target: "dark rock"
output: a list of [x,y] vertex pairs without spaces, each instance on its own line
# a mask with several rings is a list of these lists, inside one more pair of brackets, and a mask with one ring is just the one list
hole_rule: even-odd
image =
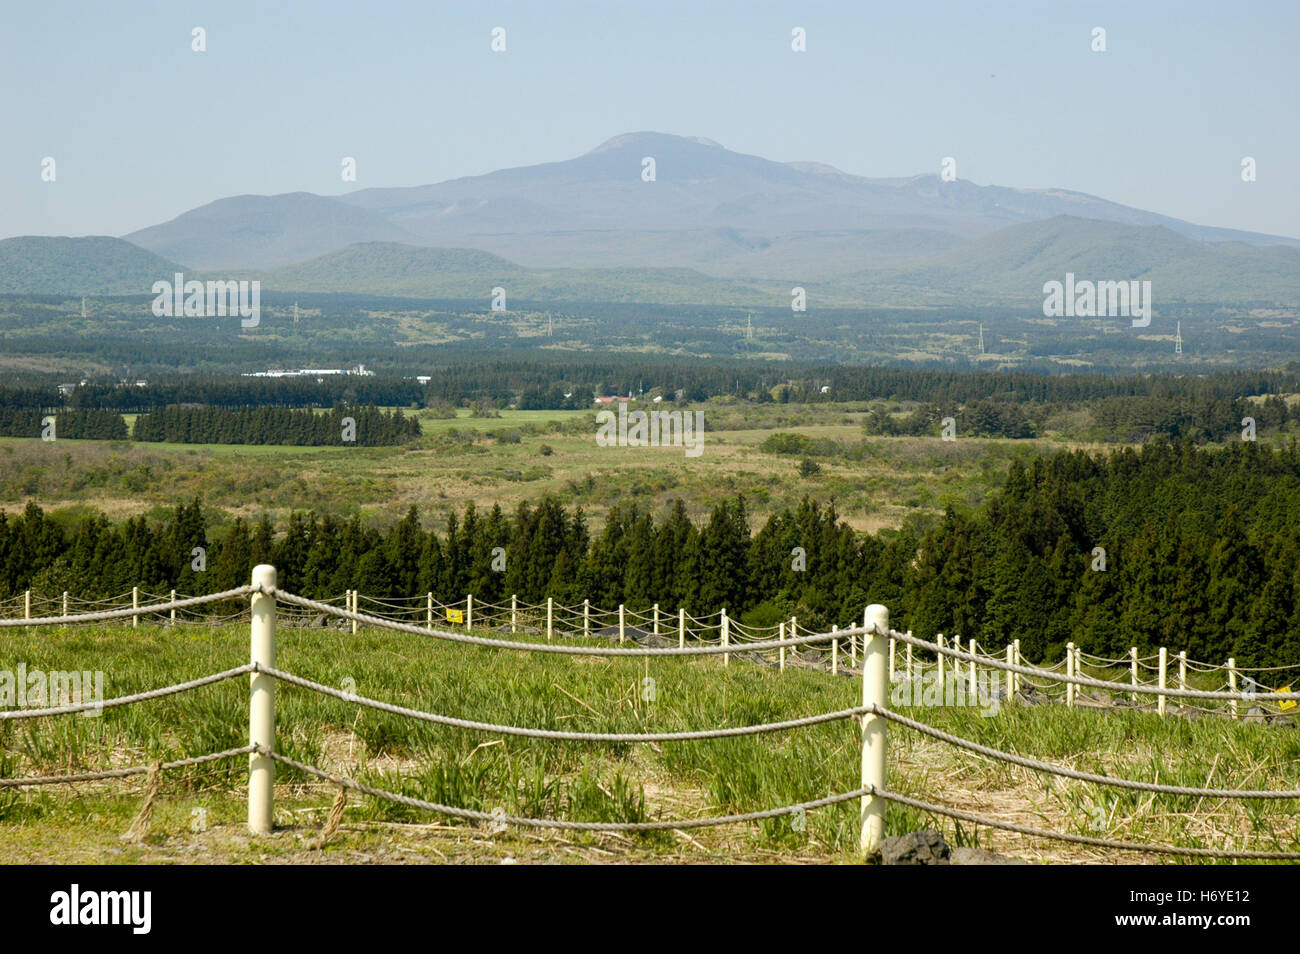
[[884,838],[880,844],[881,864],[886,865],[950,865],[950,849],[940,832],[933,830],[923,830],[898,836]]
[[1244,720],[1247,722],[1261,723],[1266,722],[1266,715],[1263,709],[1258,706],[1251,706],[1244,715]]

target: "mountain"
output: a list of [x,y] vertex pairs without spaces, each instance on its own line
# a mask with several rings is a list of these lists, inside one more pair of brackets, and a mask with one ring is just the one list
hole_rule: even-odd
[[[1011,226],[1063,216],[1139,226],[1158,226],[1197,241],[1300,246],[1300,240],[1196,225],[1067,190],[982,186],[963,180],[944,182],[936,175],[875,179],[852,175],[816,162],[784,163],[734,152],[710,140],[647,132],[620,135],[575,158],[412,187],[364,189],[334,198],[301,193],[223,199],[125,237],[140,246],[199,268],[275,268],[359,243],[384,242],[484,250],[530,267],[692,267],[716,277],[819,281],[940,253]],[[643,181],[643,159],[654,158],[655,181]]]
[[[683,245],[701,255],[701,268],[656,267],[531,268],[479,249],[426,247],[392,242],[358,243],[302,262],[271,269],[204,270],[176,264],[118,239],[24,237],[0,241],[0,292],[27,294],[148,294],[153,282],[183,270],[190,278],[257,278],[268,292],[344,292],[415,298],[458,298],[487,303],[495,286],[505,288],[508,302],[642,302],[660,304],[788,308],[791,281],[720,278],[706,273],[703,248],[752,243],[744,234],[688,233]],[[875,247],[870,266],[826,280],[804,281],[811,307],[1013,304],[1041,303],[1043,283],[1073,272],[1078,280],[1151,280],[1156,307],[1179,300],[1233,303],[1300,301],[1300,248],[1197,241],[1163,226],[1138,226],[1058,215],[1046,220],[1010,226],[981,238],[945,246],[926,230],[904,231],[895,247]],[[849,233],[816,239],[805,235],[785,240],[786,247],[827,255],[872,233]],[[750,249],[760,256],[779,243]],[[604,262],[595,245],[590,259]]]
[[194,269],[267,268],[302,261],[355,243],[377,241],[419,241],[379,215],[339,200],[306,193],[292,193],[274,196],[247,195],[218,200],[185,213],[168,222],[142,229],[125,236],[127,241],[163,256],[186,262]]
[[[832,281],[807,283],[811,306],[985,304],[1042,302],[1044,283],[1074,272],[1078,280],[1150,280],[1156,304],[1180,301],[1300,301],[1300,249],[1195,241],[1162,226],[1137,226],[1060,216],[1043,221],[1013,226],[953,248],[855,272]],[[718,279],[693,268],[653,268],[532,269],[478,250],[425,248],[388,243],[357,245],[308,262],[261,273],[265,288],[285,291],[354,292],[416,297],[487,299],[495,285],[507,289],[508,300],[635,301],[665,304],[721,304],[788,307],[789,283]]]
[[148,294],[154,281],[170,278],[183,267],[119,238],[104,236],[78,238],[43,236],[23,236],[0,240],[0,293],[37,294]]

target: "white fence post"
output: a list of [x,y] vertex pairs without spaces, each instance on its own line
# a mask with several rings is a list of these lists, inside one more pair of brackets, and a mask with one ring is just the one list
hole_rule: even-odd
[[660,609],[658,603],[653,603],[653,635],[658,638],[660,634]]
[[[1135,687],[1139,684],[1138,665],[1138,651],[1136,647],[1131,647],[1130,651],[1131,685]],[[1138,700],[1137,692],[1131,692],[1131,701],[1135,704]]]
[[[1005,695],[1008,700],[1014,698],[1014,678],[1015,674],[1008,669],[1005,673]],[[1008,643],[1005,652],[1005,659],[1008,664],[1014,665],[1014,650],[1012,644]]]
[[[273,796],[275,764],[269,754],[255,751],[249,757],[248,827],[253,834],[269,834],[273,827]],[[275,749],[275,679],[264,672],[252,672],[250,676],[249,727],[249,745],[259,746],[268,753]],[[254,593],[251,597],[250,660],[254,665],[274,668],[276,655],[275,625],[276,621],[275,597],[267,593]],[[270,589],[276,588],[277,574],[273,566],[262,564],[252,570],[252,585]]]
[[[1014,653],[1014,663],[1018,666],[1023,666],[1020,645],[1020,641],[1018,638],[1013,641]],[[1021,687],[1022,681],[1020,673],[1013,673],[1013,691],[1018,694]]]
[[[969,694],[972,699],[977,699],[977,670],[976,663],[973,658],[970,663],[969,670],[968,690]],[[977,642],[973,637],[969,642],[969,651],[972,656],[975,656],[977,649]]]
[[[889,631],[889,619],[887,607],[873,603],[867,609],[867,618],[874,631],[865,638],[863,670],[863,707],[887,708],[888,703],[887,663],[885,659],[886,641]],[[887,752],[886,720],[869,711],[862,718],[861,788],[885,789],[886,784]],[[864,795],[861,800],[860,815],[860,850],[864,857],[875,851],[884,835],[886,801],[872,795]]]
[[[721,631],[721,642],[723,647],[729,647],[729,620],[726,609],[724,607],[721,611],[720,621]],[[729,666],[729,653],[723,652],[724,667]]]
[[[906,677],[909,683],[913,680],[913,647],[910,642],[906,644]],[[908,635],[912,632],[909,630]]]
[[[838,671],[838,645],[839,641],[836,635],[831,642],[831,654],[832,662],[831,669],[832,675],[837,675]],[[832,633],[837,635],[839,626],[832,624]]]
[[512,634],[517,632],[517,594],[511,594],[511,630]]
[[465,624],[467,632],[472,629],[473,611],[473,598],[472,593],[467,595]]
[[[351,610],[354,614],[359,612],[359,591],[354,588],[351,592]],[[354,635],[358,633],[359,625],[358,621],[353,619],[351,625],[351,631]]]
[[[1237,691],[1237,675],[1235,662],[1235,658],[1229,658],[1227,664],[1230,691],[1234,693]],[[1235,697],[1231,702],[1231,706],[1232,718],[1239,718],[1239,705],[1238,701]]]
[[[1067,680],[1075,676],[1075,647],[1073,642],[1067,642],[1066,671]],[[1066,683],[1066,698],[1067,706],[1073,706],[1075,695],[1075,683],[1068,681]]]
[[[138,586],[133,586],[132,595],[132,609],[138,609],[139,603],[139,590]],[[132,626],[137,628],[139,620],[139,615],[133,615],[132,620]]]
[[546,604],[546,633],[548,642],[552,640],[553,632],[553,598],[548,596]]
[[[174,625],[176,621],[176,609],[173,607],[170,612],[171,623]],[[176,600],[176,590],[172,589],[170,592],[170,601],[174,603]]]
[[1178,656],[1179,660],[1179,681],[1178,686],[1180,690],[1187,690],[1186,680],[1187,672],[1187,652],[1184,650],[1179,652]]
[[[937,664],[937,671],[938,679],[937,683],[940,688],[944,687],[945,657],[942,652],[936,652]],[[945,645],[944,636],[940,632],[936,638],[937,645],[942,649]]]
[[69,600],[68,591],[63,591],[62,596],[62,614],[64,617],[68,617],[68,608]]
[[618,621],[619,641],[621,645],[625,640],[625,605],[620,602],[618,610]]
[[[1167,683],[1167,648],[1162,646],[1159,650],[1159,680],[1158,685],[1160,690],[1165,690]],[[1164,716],[1166,711],[1166,698],[1162,691],[1158,696],[1158,711],[1159,715]]]
[[685,648],[685,634],[686,630],[685,619],[685,612],[684,608],[679,608],[679,648]]
[[[590,636],[590,604],[588,599],[584,599],[583,604],[583,635],[585,639]],[[548,619],[550,602],[548,599]]]
[[30,589],[26,589],[24,595],[24,619],[27,620],[31,619],[31,593]]
[[426,629],[432,629],[433,625],[433,595],[431,591],[427,591],[426,612]]
[[[779,647],[779,671],[783,673],[785,666],[785,648],[783,645]],[[785,641],[785,623],[783,620],[779,625],[779,641]]]
[[[894,638],[890,636],[888,652],[889,654],[888,677],[890,685],[894,682],[896,674],[896,666],[895,662],[896,652],[896,642]],[[864,654],[865,652],[865,642],[868,637],[864,636]],[[864,628],[868,625],[865,621],[865,613],[864,616]]]

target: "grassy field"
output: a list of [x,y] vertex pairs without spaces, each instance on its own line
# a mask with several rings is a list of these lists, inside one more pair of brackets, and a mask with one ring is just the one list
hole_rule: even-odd
[[[975,507],[1002,482],[1009,460],[1068,445],[1062,440],[1015,441],[966,438],[951,443],[929,438],[862,437],[863,404],[738,406],[716,401],[703,407],[707,429],[702,455],[688,458],[680,447],[598,447],[594,411],[500,411],[500,418],[471,418],[464,409],[452,420],[417,412],[425,433],[417,443],[401,447],[311,447],[149,444],[0,438],[0,508],[17,509],[33,499],[48,510],[98,508],[116,518],[144,513],[158,516],[196,495],[230,516],[283,518],[288,511],[308,506],[320,512],[357,513],[382,525],[397,520],[414,503],[429,522],[471,500],[485,509],[499,502],[506,511],[551,494],[599,518],[618,501],[631,500],[662,514],[678,497],[696,518],[720,500],[743,492],[755,519],[796,503],[803,495],[834,500],[842,517],[859,530],[899,525],[909,513],[941,511],[948,502]],[[810,478],[798,475],[799,457],[765,452],[762,441],[780,431],[833,442],[839,453],[817,457],[822,472]]]
[[[246,762],[239,759],[165,773],[148,838],[129,845],[120,840],[140,806],[144,779],[0,791],[0,859],[6,862],[513,861],[730,861],[849,862],[856,859],[857,807],[852,802],[809,813],[802,829],[788,816],[757,824],[639,836],[550,833],[461,823],[353,794],[339,830],[321,851],[307,850],[335,799],[330,786],[279,767],[276,834],[256,841],[245,834]],[[284,686],[278,690],[279,749],[287,755],[390,790],[489,812],[597,821],[685,817],[776,807],[852,789],[859,783],[858,727],[843,721],[785,733],[724,740],[615,746],[523,740],[418,723]],[[716,658],[640,661],[548,656],[458,645],[393,632],[281,628],[278,664],[297,675],[403,705],[478,720],[544,728],[624,732],[744,725],[848,707],[860,700],[859,680],[812,670],[778,671],[735,658],[727,669]],[[1300,848],[1291,803],[1173,798],[1070,782],[972,756],[901,728],[890,728],[890,788],[901,793],[1044,829],[1153,843],[1290,850]],[[978,708],[902,708],[905,714],[979,742],[1096,772],[1185,785],[1293,788],[1300,764],[1300,732],[1214,718],[1192,720],[1141,713],[1008,705],[986,718]],[[0,773],[7,777],[77,772],[205,753],[246,744],[247,683],[241,678],[176,696],[106,711],[97,719],[77,715],[0,724]],[[6,631],[0,668],[101,670],[108,698],[240,665],[248,658],[247,625]],[[976,845],[1034,861],[1157,861],[1161,858],[1044,842],[962,826],[891,806],[889,833],[940,826],[952,844]]]

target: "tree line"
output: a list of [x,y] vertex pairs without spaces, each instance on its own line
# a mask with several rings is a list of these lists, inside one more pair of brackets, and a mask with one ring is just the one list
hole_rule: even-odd
[[[955,633],[995,649],[1016,638],[1034,661],[1059,659],[1068,640],[1093,653],[1118,659],[1133,645],[1145,654],[1162,645],[1201,660],[1264,666],[1300,662],[1300,450],[1245,442],[1214,450],[1160,440],[1103,456],[1066,452],[1012,464],[1003,488],[978,510],[913,517],[900,528],[859,534],[839,517],[833,502],[804,501],[752,529],[743,497],[719,503],[702,521],[691,520],[684,503],[676,500],[657,518],[633,502],[617,505],[594,533],[583,511],[550,499],[506,513],[498,506],[446,514],[443,529],[425,528],[415,507],[389,528],[375,528],[358,518],[295,512],[281,526],[239,518],[217,533],[216,520],[195,500],[158,525],[137,517],[115,525],[99,514],[66,527],[31,503],[23,514],[0,517],[0,596],[26,589],[101,599],[139,585],[156,591],[215,592],[244,584],[256,562],[276,564],[283,587],[313,598],[337,596],[350,587],[380,599],[433,594],[444,603],[472,594],[484,601],[558,601],[645,609],[654,603],[700,616],[724,607],[743,621],[766,625],[795,614],[808,626],[850,625],[871,601],[888,605],[897,626],[924,636]],[[202,572],[192,568],[195,547],[206,554]]]
[[[52,439],[126,440],[128,436],[126,425],[120,413],[113,411],[89,410],[61,410],[50,414],[41,410],[0,406],[0,436],[27,437],[47,436]],[[50,417],[54,418],[54,428],[49,430],[46,422]]]
[[808,403],[855,401],[920,402],[948,408],[982,402],[1004,414],[1007,405],[1112,405],[1117,428],[1152,418],[1154,431],[1174,435],[1169,419],[1193,414],[1204,420],[1213,404],[1249,396],[1300,393],[1300,363],[1269,371],[1223,371],[1200,376],[1170,375],[1047,374],[1032,372],[978,372],[890,367],[861,367],[733,361],[659,360],[643,356],[550,354],[516,359],[486,354],[451,363],[438,363],[419,370],[431,379],[426,383],[398,375],[267,378],[206,374],[168,374],[149,379],[149,387],[136,387],[108,379],[91,379],[65,396],[58,391],[55,377],[26,374],[21,384],[0,385],[0,407],[38,409],[95,408],[137,413],[184,404],[224,407],[330,407],[337,403],[396,407],[483,404],[500,408],[557,409],[590,406],[592,395],[637,394],[651,390],[693,402],[728,395],[761,402]]
[[354,443],[363,446],[396,445],[418,438],[422,432],[418,420],[405,417],[400,408],[390,413],[372,407],[349,407],[337,405],[327,413],[278,407],[236,408],[203,407],[199,408],[171,406],[140,415],[135,420],[132,434],[133,440],[152,442],[321,446]]

